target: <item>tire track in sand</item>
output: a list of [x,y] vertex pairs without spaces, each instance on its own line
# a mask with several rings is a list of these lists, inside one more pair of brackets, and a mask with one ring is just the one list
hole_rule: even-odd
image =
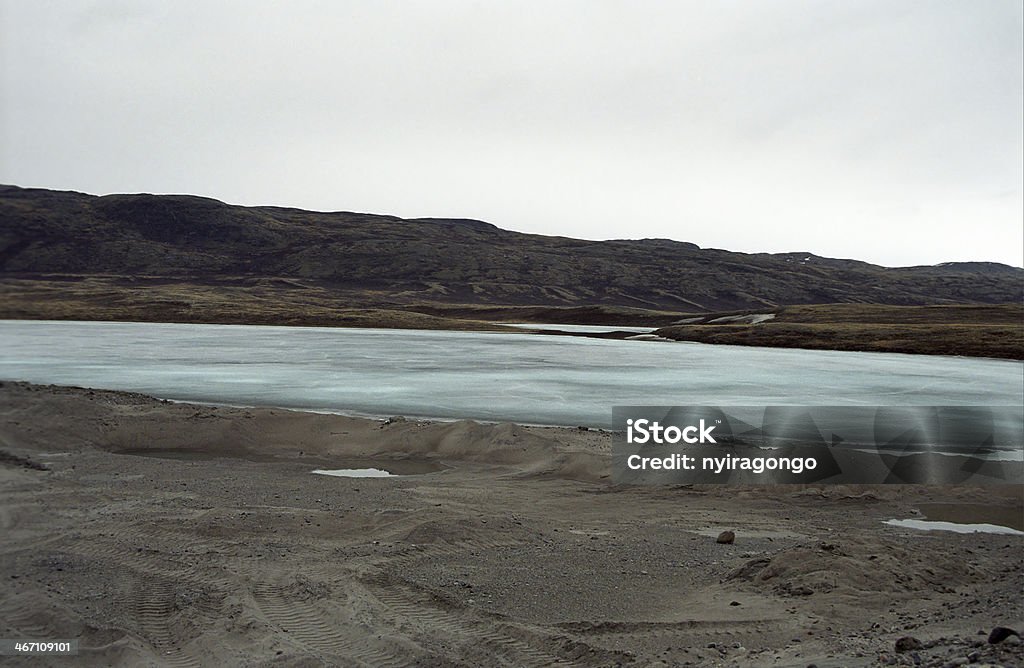
[[456,652],[473,665],[494,665],[524,667],[562,666],[567,667],[593,665],[595,659],[608,664],[623,660],[625,655],[592,647],[563,634],[554,635],[509,622],[500,616],[479,612],[469,608],[460,608],[440,597],[395,576],[380,574],[363,580],[370,595],[382,604],[391,617],[383,622],[427,643],[441,639],[456,645]]
[[377,642],[371,636],[370,631],[350,623],[344,623],[346,614],[328,599],[321,599],[312,601],[299,599],[287,587],[268,582],[257,582],[251,589],[254,600],[268,622],[287,634],[290,641],[321,659],[343,659],[346,665],[356,664],[376,668],[398,668],[409,665],[412,655],[396,653],[387,641]]
[[133,628],[125,629],[137,632],[153,649],[164,663],[181,668],[202,666],[202,658],[182,647],[190,638],[179,638],[171,627],[175,617],[184,613],[176,606],[179,595],[187,597],[194,589],[204,593],[190,607],[189,623],[200,624],[205,620],[211,623],[217,620],[221,614],[229,583],[225,577],[211,577],[209,573],[201,569],[198,561],[184,564],[162,554],[140,550],[100,536],[78,540],[69,551],[120,575],[120,587],[113,592],[112,598],[121,610],[133,612],[125,618],[131,619]]

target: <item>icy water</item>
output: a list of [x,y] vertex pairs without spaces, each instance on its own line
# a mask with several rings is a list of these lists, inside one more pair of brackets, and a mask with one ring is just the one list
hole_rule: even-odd
[[928,531],[950,531],[960,533],[972,533],[976,532],[1012,535],[1024,535],[1024,508],[1019,497],[1014,501],[1009,500],[1004,504],[954,503],[921,503],[917,509],[923,514],[924,518],[892,519],[883,522],[893,526]]
[[974,523],[968,524],[940,521],[931,521],[912,519],[890,519],[883,523],[888,525],[924,531],[945,531],[957,533],[988,533],[1006,535],[1024,535],[1024,533],[1009,527],[986,523]]
[[405,459],[393,460],[362,458],[358,459],[348,458],[337,458],[332,460],[335,466],[345,468],[317,468],[311,473],[339,477],[400,477],[421,475],[443,471],[446,467],[433,460],[419,459]]
[[362,468],[360,469],[345,469],[323,470],[321,469],[313,470],[312,473],[337,477],[355,477],[359,478],[368,477],[397,477],[386,470],[375,468]]
[[682,343],[661,343],[506,333],[134,323],[0,321],[0,379],[137,391],[169,399],[245,405],[267,405],[355,414],[503,420],[539,424],[609,426],[613,405],[1024,405],[1024,365],[1013,361],[871,353],[771,349]]

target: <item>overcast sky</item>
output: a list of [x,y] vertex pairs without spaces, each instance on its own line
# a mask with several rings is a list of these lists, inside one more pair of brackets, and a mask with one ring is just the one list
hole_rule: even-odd
[[484,219],[506,229],[595,239],[665,237],[740,251],[805,251],[899,266],[975,259],[1024,264],[1022,4],[1018,0],[806,1],[400,1],[177,2],[0,0],[0,182],[103,194],[119,192],[191,193],[240,204]]

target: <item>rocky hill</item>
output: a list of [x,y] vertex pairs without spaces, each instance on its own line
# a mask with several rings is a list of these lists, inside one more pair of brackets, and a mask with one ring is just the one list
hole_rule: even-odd
[[460,219],[404,219],[392,216],[345,212],[323,213],[276,207],[241,207],[194,196],[116,195],[98,197],[80,193],[0,186],[0,278],[52,280],[119,277],[198,284],[290,284],[360,295],[360,302],[483,304],[551,306],[610,305],[689,312],[753,309],[786,305],[857,302],[899,305],[1020,302],[1024,297],[1024,270],[994,263],[950,263],[934,266],[886,268],[858,261],[823,258],[810,253],[752,254],[700,248],[694,244],[662,239],[591,241],[505,231],[485,222]]

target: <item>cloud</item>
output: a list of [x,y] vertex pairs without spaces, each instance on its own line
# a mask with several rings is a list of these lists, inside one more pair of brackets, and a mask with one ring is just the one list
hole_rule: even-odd
[[667,237],[750,252],[800,250],[899,265],[970,259],[1023,263],[1022,10],[1017,2],[788,2],[756,3],[561,1],[549,3],[486,3],[464,0],[405,2],[90,2],[30,3],[0,0],[0,182],[98,192],[191,192],[237,203],[481,218],[510,229],[593,238]]

